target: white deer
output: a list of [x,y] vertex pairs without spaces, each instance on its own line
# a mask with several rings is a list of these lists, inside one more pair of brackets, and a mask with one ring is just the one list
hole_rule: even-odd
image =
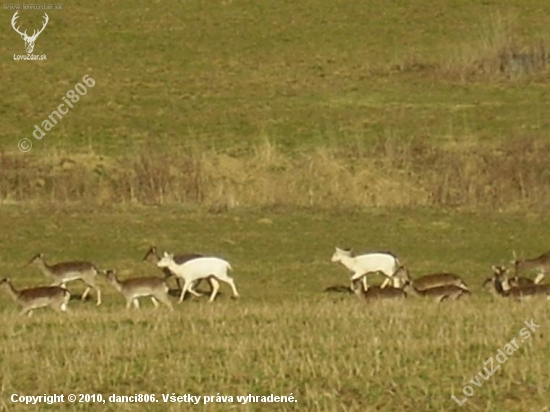
[[364,290],[367,290],[367,274],[372,273],[380,272],[386,276],[386,278],[380,287],[383,288],[392,281],[395,282],[393,277],[400,265],[398,259],[390,253],[370,253],[353,257],[350,249],[341,249],[336,246],[335,251],[332,257],[332,262],[340,262],[353,273],[351,280],[353,290],[353,282],[358,279],[363,279]]
[[19,16],[17,10],[11,20],[12,28],[19,34],[20,34],[22,38],[25,42],[25,46],[28,54],[32,53],[35,45],[35,42],[37,38],[45,28],[48,23],[49,19],[48,14],[44,13],[45,20],[41,29],[39,30],[33,30],[33,34],[30,36],[27,35],[27,31],[21,32],[17,26],[16,28],[16,21]]
[[224,260],[214,257],[201,257],[192,259],[187,261],[182,264],[177,264],[174,260],[174,255],[164,252],[162,258],[157,262],[157,266],[161,268],[168,268],[176,276],[184,281],[184,285],[181,292],[179,303],[182,302],[186,292],[188,291],[196,296],[201,296],[193,290],[192,286],[198,279],[210,279],[212,287],[212,292],[209,301],[212,302],[215,298],[219,289],[219,281],[223,281],[231,286],[235,298],[239,296],[233,279],[229,276],[227,272],[232,269],[230,263]]

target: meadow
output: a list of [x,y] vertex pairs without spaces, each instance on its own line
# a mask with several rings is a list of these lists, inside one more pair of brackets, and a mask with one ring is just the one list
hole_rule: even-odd
[[[74,295],[67,317],[42,309],[29,318],[18,316],[14,305],[5,295],[0,296],[2,380],[1,405],[8,410],[42,410],[46,407],[20,406],[9,402],[10,394],[91,393],[126,395],[140,393],[205,395],[293,395],[298,403],[249,404],[243,405],[217,403],[193,406],[201,410],[400,410],[449,411],[453,410],[518,411],[544,410],[548,400],[548,303],[544,300],[521,304],[494,298],[480,288],[492,264],[507,264],[514,249],[520,254],[539,249],[550,222],[545,214],[449,212],[428,209],[415,211],[368,209],[344,214],[313,210],[271,211],[244,210],[221,213],[194,212],[180,208],[110,208],[102,210],[26,208],[2,207],[1,232],[11,234],[2,238],[2,273],[10,276],[16,288],[48,283],[36,267],[21,268],[37,251],[44,251],[49,262],[79,258],[93,261],[102,269],[115,268],[122,278],[158,274],[158,268],[141,260],[150,243],[175,252],[194,251],[221,256],[231,261],[241,299],[230,299],[230,289],[222,284],[221,295],[212,305],[203,298],[188,298],[172,312],[143,301],[140,311],[125,311],[123,297],[100,278],[104,304],[96,308],[94,299],[78,300],[84,285],[68,284]],[[391,248],[416,275],[445,270],[461,274],[474,293],[469,299],[439,304],[411,297],[404,302],[368,306],[354,295],[323,292],[327,287],[349,283],[346,269],[329,261],[335,245],[355,245],[361,253],[375,244],[383,250]],[[485,382],[461,408],[450,397],[464,398],[462,389],[484,366],[485,360],[497,354],[531,319],[541,327]],[[76,405],[80,410],[135,410],[137,404],[83,404]],[[147,406],[146,410],[177,410],[181,404],[161,403]],[[372,275],[371,284],[382,280]]]
[[[144,301],[140,311],[125,311],[123,298],[101,278],[104,305],[78,301],[83,285],[69,284],[74,296],[67,317],[43,310],[23,319],[6,295],[0,295],[0,410],[58,410],[60,406],[11,404],[10,394],[98,393],[104,396],[142,394],[244,395],[293,395],[298,403],[181,405],[177,404],[67,404],[60,408],[84,410],[185,410],[430,411],[548,411],[548,305],[543,300],[522,304],[492,298],[480,289],[493,264],[509,264],[513,251],[526,258],[547,251],[550,141],[550,4],[536,0],[465,1],[436,4],[430,1],[356,2],[313,0],[302,2],[231,0],[170,2],[68,1],[61,10],[49,11],[49,23],[37,39],[34,54],[48,54],[45,61],[14,61],[12,55],[25,53],[23,40],[9,27],[14,10],[0,10],[0,117],[0,277],[9,276],[18,289],[49,282],[35,267],[23,267],[34,254],[44,252],[48,263],[78,259],[91,260],[103,269],[116,269],[121,278],[161,273],[141,258],[151,244],[175,253],[199,252],[229,259],[242,299],[233,300],[224,284],[215,304],[192,297],[170,312]],[[351,294],[323,292],[326,287],[349,284],[347,270],[329,261],[335,246],[352,247],[358,252],[392,250],[415,275],[447,270],[462,275],[474,292],[471,299],[440,304],[410,298],[402,304],[366,305]],[[451,397],[463,398],[462,389],[531,319],[541,327],[460,407]],[[96,83],[40,141],[31,134],[87,73]],[[43,11],[24,10],[18,22],[23,30],[41,27]],[[17,149],[20,139],[30,139],[33,148],[25,154]]]

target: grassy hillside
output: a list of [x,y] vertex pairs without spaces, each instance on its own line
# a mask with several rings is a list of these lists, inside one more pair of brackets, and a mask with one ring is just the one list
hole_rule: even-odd
[[[2,148],[12,151],[19,138],[29,137],[35,123],[42,121],[59,104],[62,96],[87,73],[98,83],[44,140],[34,143],[38,152],[54,148],[76,149],[91,148],[100,153],[129,153],[149,138],[163,146],[177,147],[182,141],[228,149],[245,146],[264,135],[290,148],[354,138],[370,141],[383,135],[420,136],[437,142],[460,141],[478,142],[499,141],[516,135],[547,137],[549,125],[544,114],[549,111],[547,66],[531,68],[530,64],[498,59],[498,54],[507,51],[528,54],[536,60],[548,52],[549,6],[537,1],[478,2],[466,1],[437,5],[427,1],[386,3],[366,2],[354,4],[316,0],[303,3],[234,1],[168,3],[70,2],[60,11],[50,11],[50,23],[37,41],[35,53],[49,55],[46,62],[14,62],[11,54],[24,52],[23,42],[8,25],[13,13],[3,9],[2,54]],[[25,27],[40,27],[41,13],[24,11],[19,21]]]
[[[470,1],[436,6],[429,2],[357,3],[312,1],[306,3],[226,1],[207,4],[193,1],[175,5],[168,3],[72,3],[51,13],[50,22],[37,41],[35,53],[47,53],[47,62],[12,61],[12,53],[23,53],[23,41],[8,27],[13,11],[2,10],[5,23],[0,50],[3,54],[0,110],[3,120],[0,138],[1,198],[6,201],[185,203],[218,208],[280,204],[327,206],[446,206],[535,207],[548,201],[548,119],[549,7],[538,2],[501,2],[493,4]],[[97,82],[41,141],[32,138],[32,130],[63,102],[62,97],[88,74]],[[19,21],[23,28],[40,27],[42,13],[22,11]],[[34,148],[24,156],[15,148],[20,139],[29,138]]]
[[[13,61],[13,54],[25,54],[23,41],[9,26],[14,11],[1,9],[0,58],[0,234],[0,277],[10,276],[17,288],[48,283],[35,267],[22,267],[36,252],[43,251],[50,263],[81,258],[118,271],[121,277],[159,273],[153,266],[140,260],[151,243],[169,251],[213,254],[230,260],[242,299],[231,301],[227,287],[214,304],[191,298],[169,312],[144,302],[141,312],[125,312],[123,299],[101,279],[105,303],[100,307],[77,300],[83,285],[69,284],[74,296],[68,317],[43,311],[30,319],[20,317],[6,295],[0,295],[0,410],[59,410],[59,406],[11,404],[10,395],[89,393],[132,395],[136,393],[212,395],[295,395],[297,404],[216,404],[196,410],[419,411],[543,411],[548,403],[547,332],[548,305],[543,301],[521,304],[492,299],[479,288],[493,264],[508,264],[514,250],[522,257],[544,252],[550,223],[546,209],[550,199],[550,121],[550,4],[538,1],[374,2],[195,0],[182,2],[70,2],[60,11],[49,11],[50,22],[36,42],[34,54],[47,54],[47,61]],[[469,300],[441,304],[416,300],[368,307],[351,295],[323,292],[326,287],[349,283],[347,271],[329,260],[336,245],[357,250],[392,250],[415,275],[447,270],[461,275],[475,292]],[[541,326],[461,408],[453,400],[484,366],[484,361],[516,336],[530,318]],[[41,141],[32,138],[32,130],[63,102],[62,97],[88,74],[97,82]],[[41,12],[21,11],[21,30],[41,27]],[[78,410],[136,410],[137,404],[82,404]],[[181,410],[181,404],[139,405],[147,410]],[[25,137],[34,145],[28,154],[19,151],[16,144]]]

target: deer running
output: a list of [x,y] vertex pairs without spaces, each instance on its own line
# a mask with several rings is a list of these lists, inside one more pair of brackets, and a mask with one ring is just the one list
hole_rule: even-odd
[[126,308],[129,309],[133,303],[135,309],[139,309],[139,297],[150,297],[155,307],[158,308],[159,304],[158,302],[161,302],[173,310],[172,305],[169,299],[168,294],[169,289],[164,280],[156,277],[144,277],[132,278],[124,280],[119,280],[116,276],[116,272],[112,270],[108,270],[106,274],[107,281],[119,292],[123,295],[126,300]]
[[12,299],[22,307],[21,314],[31,316],[34,309],[40,308],[48,306],[58,312],[66,312],[68,303],[70,299],[70,294],[68,290],[64,288],[56,286],[50,286],[30,288],[21,290],[17,290],[13,287],[9,278],[6,278],[0,281],[0,289],[4,290]]
[[363,288],[365,291],[368,287],[366,274],[379,272],[386,276],[386,278],[380,287],[383,288],[393,280],[393,276],[400,265],[398,259],[390,253],[369,253],[352,257],[352,251],[349,249],[340,249],[337,246],[331,260],[333,262],[339,262],[352,272],[351,281],[351,288],[353,289],[353,282],[358,279],[363,279]]
[[192,285],[196,280],[209,278],[213,287],[209,302],[213,302],[219,290],[219,280],[228,283],[231,287],[235,298],[239,297],[234,281],[227,272],[232,269],[228,261],[214,257],[203,257],[190,260],[179,266],[174,260],[173,254],[164,253],[163,257],[156,265],[161,268],[167,268],[178,277],[184,280],[184,286],[181,292],[179,303],[182,302],[187,290],[196,296],[201,296],[192,289]]
[[[143,258],[142,261],[148,261],[156,265],[162,259],[158,253],[156,246],[152,245]],[[193,253],[184,254],[174,255],[174,260],[177,264],[181,265],[188,261],[197,258],[204,256],[199,254]],[[182,286],[180,278],[178,277],[172,272],[167,268],[162,268],[162,272],[164,273],[166,279],[173,277],[175,278],[177,284],[178,290],[182,291]],[[199,280],[193,287],[199,286],[202,280]],[[212,286],[210,283],[210,288],[212,291]]]
[[87,286],[80,299],[85,300],[91,290],[94,289],[97,295],[97,305],[101,305],[101,292],[96,283],[96,278],[97,274],[102,273],[92,263],[80,261],[61,262],[53,265],[48,265],[45,260],[43,253],[38,253],[26,265],[34,264],[48,277],[54,280],[52,286],[60,286],[64,288],[67,283],[76,280],[82,280]]

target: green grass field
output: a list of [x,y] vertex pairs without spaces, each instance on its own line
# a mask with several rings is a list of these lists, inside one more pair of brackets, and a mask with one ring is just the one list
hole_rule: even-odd
[[[271,2],[236,1],[168,3],[130,2],[70,2],[60,11],[50,11],[50,23],[37,40],[34,53],[49,55],[46,62],[14,62],[11,55],[24,53],[23,41],[9,26],[13,11],[3,10],[1,82],[3,127],[0,136],[3,150],[15,150],[18,139],[31,136],[34,124],[42,122],[61,102],[61,97],[88,73],[98,83],[42,141],[34,141],[36,152],[54,148],[73,151],[89,147],[99,153],[132,153],[146,139],[174,148],[184,141],[234,152],[266,135],[283,146],[293,148],[359,138],[368,143],[380,135],[421,136],[440,142],[495,142],[515,136],[547,137],[550,125],[545,114],[549,110],[547,70],[538,71],[532,76],[492,73],[464,80],[458,73],[508,48],[519,51],[546,42],[550,20],[550,6],[535,0],[482,3],[473,0],[435,5],[427,0],[391,4],[370,1],[354,5],[315,0],[305,3]],[[19,20],[23,27],[40,27],[42,14],[28,10]]]
[[[526,258],[547,251],[550,141],[550,3],[533,0],[434,2],[427,1],[357,2],[314,0],[303,2],[232,0],[169,2],[67,2],[61,11],[49,11],[49,23],[36,42],[34,54],[47,54],[47,61],[14,61],[13,54],[25,54],[24,41],[9,25],[15,10],[0,8],[0,117],[0,277],[10,276],[17,289],[49,283],[36,267],[23,267],[34,254],[44,252],[49,263],[83,258],[105,269],[116,269],[121,277],[161,274],[152,264],[140,261],[151,244],[176,253],[199,252],[230,260],[241,299],[233,300],[226,285],[214,304],[193,297],[169,312],[144,300],[140,311],[125,311],[123,298],[101,278],[104,305],[78,301],[83,285],[68,284],[75,297],[66,316],[43,310],[25,319],[6,295],[0,295],[0,410],[59,410],[59,406],[12,404],[11,394],[156,394],[155,404],[65,404],[66,410],[187,410],[424,411],[548,411],[548,303],[539,300],[523,304],[493,298],[479,288],[494,264],[509,264],[513,251]],[[329,262],[335,246],[355,248],[356,252],[392,250],[415,276],[444,270],[462,275],[474,292],[471,299],[440,304],[413,299],[397,304],[368,305],[349,294],[323,292],[326,287],[349,284],[346,268]],[[531,319],[541,327],[480,388],[471,382],[487,360],[510,342]],[[40,141],[31,134],[86,74],[97,82]],[[233,396],[235,402],[193,406],[162,402],[162,395]],[[238,404],[236,396],[292,394],[297,403]],[[23,31],[40,28],[44,13],[24,9],[18,21]],[[463,399],[463,386],[472,385],[474,393],[462,407],[450,398]],[[30,139],[31,152],[19,152],[18,141]]]
[[[500,214],[427,210],[397,211],[367,210],[346,214],[302,210],[261,212],[245,210],[214,215],[177,208],[139,208],[92,210],[2,207],[1,232],[11,234],[2,238],[2,274],[9,274],[17,288],[47,283],[36,267],[21,268],[37,251],[43,251],[50,262],[79,258],[91,260],[103,269],[116,268],[122,277],[158,274],[152,264],[139,261],[151,243],[176,252],[194,251],[221,256],[231,261],[241,300],[230,300],[230,289],[223,285],[218,300],[211,305],[204,299],[186,299],[173,313],[144,301],[139,312],[124,310],[124,299],[102,279],[103,305],[97,308],[92,301],[71,301],[67,317],[42,309],[29,318],[19,317],[8,297],[0,296],[2,380],[1,404],[10,410],[27,410],[35,407],[15,406],[8,401],[12,393],[31,395],[46,393],[93,393],[125,395],[144,393],[186,395],[234,396],[235,403],[195,407],[201,410],[401,410],[447,411],[452,410],[522,411],[543,410],[548,400],[548,307],[546,300],[519,304],[504,299],[495,300],[479,288],[490,272],[490,264],[508,263],[512,252],[537,253],[550,225],[547,215],[514,213]],[[469,300],[438,304],[410,298],[405,302],[367,306],[353,295],[323,292],[326,287],[349,284],[346,269],[329,261],[335,245],[356,247],[360,251],[392,248],[415,275],[444,270],[460,273],[475,293]],[[451,398],[452,393],[462,400],[462,388],[484,367],[483,362],[516,336],[531,318],[541,327],[486,383],[460,408]],[[236,395],[270,395],[294,395],[298,403],[237,405]],[[135,404],[80,405],[81,410],[134,410]],[[178,404],[161,403],[150,406],[151,410],[179,409]],[[84,287],[70,283],[70,290],[78,297]],[[381,279],[372,276],[370,281],[377,284]]]
[[[48,55],[48,61],[14,61],[12,55],[24,53],[24,42],[9,26],[13,10],[2,9],[4,25],[0,45],[2,78],[0,112],[4,123],[0,131],[0,198],[15,201],[114,203],[190,204],[216,208],[268,206],[408,206],[537,207],[550,201],[547,161],[550,152],[549,135],[550,7],[540,1],[462,2],[437,6],[427,1],[394,3],[365,2],[355,5],[317,0],[305,3],[232,1],[169,3],[121,2],[70,3],[60,11],[50,11],[50,23],[36,41],[35,53]],[[40,141],[31,134],[63,102],[62,97],[88,74],[97,82]],[[23,28],[40,27],[43,13],[24,10],[18,21]],[[21,139],[29,139],[34,147],[22,157],[16,146]]]

